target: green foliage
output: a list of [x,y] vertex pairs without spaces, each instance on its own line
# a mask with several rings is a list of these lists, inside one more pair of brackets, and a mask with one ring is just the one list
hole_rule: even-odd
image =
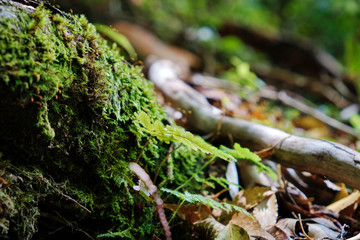
[[141,112],[135,115],[136,121],[142,125],[141,130],[142,130],[148,133],[152,136],[156,136],[158,139],[167,143],[174,142],[178,142],[183,144],[191,148],[196,151],[200,150],[205,153],[212,154],[218,157],[228,161],[234,157],[218,149],[205,141],[205,140],[198,136],[196,136],[189,132],[178,126],[174,126],[166,125],[166,126],[158,120],[152,123],[150,118],[145,112]]
[[[141,6],[142,14],[149,16],[156,30],[165,38],[173,37],[183,30],[190,26],[197,28],[204,26],[218,26],[227,21],[240,21],[249,24],[259,24],[260,19],[269,28],[274,28],[277,24],[278,18],[274,16],[265,8],[259,4],[259,1],[247,1],[243,0],[233,1],[227,0],[223,1],[205,0],[194,1],[188,0],[181,1],[161,0],[145,0]],[[171,25],[167,24],[171,21]]]
[[112,232],[101,234],[96,237],[101,238],[118,238],[120,237],[122,239],[134,239],[134,238],[131,233],[130,229],[126,229],[126,230],[118,232]]
[[351,116],[349,120],[352,126],[358,131],[360,131],[360,115],[358,114],[353,114],[355,115]]
[[264,83],[260,80],[257,77],[254,73],[250,71],[250,65],[247,63],[236,57],[232,57],[231,62],[234,67],[223,74],[223,78],[239,84],[241,89],[239,93],[240,96],[245,97],[249,94],[254,92],[264,85]]
[[348,72],[355,80],[355,84],[358,96],[360,96],[360,42],[357,35],[356,35],[349,37],[345,42],[344,59],[344,63],[346,68]]
[[100,24],[96,24],[95,26],[97,31],[101,33],[111,40],[117,43],[120,47],[124,48],[129,56],[134,60],[137,58],[137,54],[129,41],[124,35],[119,33],[115,30],[105,25]]
[[258,167],[259,171],[265,172],[267,174],[273,179],[276,180],[277,176],[275,172],[269,167],[261,163],[261,158],[256,154],[252,152],[248,149],[247,148],[243,148],[237,143],[234,144],[234,149],[232,149],[222,146],[223,151],[231,155],[238,160],[246,160],[253,164],[254,164]]
[[236,211],[244,213],[248,215],[249,216],[251,216],[247,211],[240,207],[235,205],[224,202],[219,202],[212,199],[208,197],[203,196],[199,194],[194,194],[187,192],[183,193],[174,190],[163,188],[160,190],[171,194],[177,197],[181,200],[188,202],[192,204],[203,204],[208,206],[214,209],[220,209],[226,211]]
[[210,180],[217,183],[218,184],[225,189],[226,187],[227,189],[229,185],[235,185],[239,187],[239,188],[243,188],[241,186],[234,183],[230,182],[225,178],[221,177],[216,177],[212,175],[209,176],[209,180]]
[[[356,0],[341,1],[333,0],[326,1],[318,0],[309,0],[299,1],[292,0],[283,3],[281,7],[277,10],[274,11],[274,14],[279,14],[283,16],[282,27],[288,31],[301,38],[308,38],[314,43],[321,45],[333,54],[339,58],[342,58],[344,43],[347,38],[356,34],[359,23],[360,6]],[[279,0],[267,1],[266,5],[270,10],[276,5],[281,5],[281,1]]]

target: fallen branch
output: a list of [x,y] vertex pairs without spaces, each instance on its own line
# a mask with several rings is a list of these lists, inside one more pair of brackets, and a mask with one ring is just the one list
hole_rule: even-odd
[[275,146],[275,153],[272,160],[276,161],[286,167],[290,167],[326,176],[334,180],[342,182],[352,187],[360,189],[360,153],[340,144],[322,140],[300,137],[289,134],[277,129],[251,122],[226,116],[223,117],[220,110],[207,103],[201,95],[192,88],[177,77],[175,69],[175,64],[166,60],[160,60],[151,65],[149,71],[149,78],[163,94],[167,100],[171,102],[175,107],[181,108],[187,119],[189,127],[199,132],[206,133],[216,132],[219,121],[223,121],[218,136],[226,140],[229,135],[236,141],[243,145],[251,146],[253,150],[263,149],[271,146],[276,142],[281,140],[279,144]]
[[317,119],[330,126],[336,129],[340,130],[349,134],[355,137],[360,138],[360,134],[353,128],[335,119],[328,116],[319,110],[308,105],[301,101],[291,97],[284,91],[279,92],[269,89],[264,89],[260,91],[260,96],[266,98],[274,100],[279,100],[284,104],[294,108]]
[[129,165],[130,170],[140,178],[144,183],[149,193],[153,198],[156,205],[156,209],[158,213],[159,218],[164,230],[165,238],[167,240],[172,240],[171,234],[170,227],[166,218],[166,217],[163,205],[163,201],[160,196],[157,192],[157,187],[154,185],[149,176],[141,166],[134,162],[131,162]]
[[352,104],[350,101],[349,101],[331,86],[331,80],[330,76],[326,81],[325,75],[321,81],[315,78],[310,76],[306,76],[298,74],[292,72],[281,68],[271,67],[267,65],[261,64],[254,64],[251,69],[256,75],[270,85],[274,85],[281,89],[286,89],[300,94],[306,91],[310,91],[320,97],[326,100],[331,102],[339,108],[344,108]]

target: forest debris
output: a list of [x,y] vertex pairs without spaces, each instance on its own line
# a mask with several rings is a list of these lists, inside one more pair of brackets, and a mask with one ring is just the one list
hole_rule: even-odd
[[264,199],[261,203],[256,206],[253,211],[253,216],[258,220],[260,224],[263,229],[268,230],[276,224],[278,215],[278,207],[276,198],[275,193],[268,198]]
[[248,233],[241,227],[230,223],[221,231],[219,233],[215,240],[225,240],[223,239],[230,240],[246,240],[250,239]]
[[239,191],[239,179],[238,172],[237,170],[235,160],[234,162],[233,160],[228,163],[225,175],[227,180],[230,183],[234,183],[229,185],[229,193],[231,198],[234,199],[236,193],[237,194]]
[[353,128],[347,125],[340,122],[335,119],[328,116],[322,112],[308,105],[303,102],[292,97],[284,91],[279,91],[279,92],[269,89],[263,89],[259,92],[261,96],[267,98],[280,101],[284,104],[299,110],[300,111],[307,114],[312,116],[319,120],[336,129],[338,129],[358,138],[360,138],[360,134]]
[[161,223],[163,227],[166,239],[166,240],[170,240],[172,239],[171,235],[170,227],[166,218],[166,217],[163,205],[163,201],[160,196],[157,192],[157,188],[153,183],[150,178],[150,177],[141,166],[134,162],[131,162],[129,165],[130,170],[141,180],[142,180],[147,188],[148,191],[153,198],[155,203],[156,203],[156,207],[159,217]]
[[225,227],[224,225],[219,222],[214,218],[210,216],[210,217],[207,218],[201,221],[196,222],[194,225],[196,229],[200,232],[200,234],[204,236],[204,239],[215,239],[218,235]]
[[245,229],[248,234],[253,237],[262,237],[269,240],[275,240],[275,238],[270,234],[264,230],[258,220],[254,219],[243,213],[239,212],[235,214],[234,214],[230,222],[232,224],[238,225],[239,226]]
[[239,166],[240,178],[243,184],[243,187],[248,188],[253,188],[253,187],[258,185],[263,186],[273,186],[275,183],[267,174],[263,172],[259,172],[259,168],[256,166],[243,161],[239,161],[237,164],[238,168]]
[[242,207],[247,210],[252,208],[254,207],[264,200],[270,195],[268,194],[273,194],[269,187],[265,187],[255,186],[257,187],[250,188],[244,189],[246,190],[241,190],[236,196],[234,200],[234,201],[238,206]]
[[359,234],[351,238],[346,239],[348,240],[360,240],[360,232]]
[[360,197],[360,192],[356,190],[348,196],[337,201],[327,206],[328,209],[333,211],[335,212],[339,212],[344,209],[351,205],[356,203]]
[[204,75],[197,73],[196,73],[191,76],[190,83],[195,86],[205,87],[209,87],[213,88],[222,89],[232,92],[238,92],[240,89],[239,84],[233,82],[227,81],[210,76]]
[[[299,219],[290,218],[280,219],[276,226],[278,227],[288,234],[288,235],[293,236],[304,237],[305,234],[308,235],[309,239],[325,239],[323,238],[338,239],[342,234],[342,229],[334,224],[329,220],[322,218],[312,218],[303,220]],[[303,230],[298,227],[304,225]],[[300,223],[301,220],[301,224]]]
[[206,219],[211,213],[211,210],[209,206],[205,205],[199,205],[201,206],[196,205],[184,206],[179,206],[175,204],[164,204],[164,208],[166,208],[177,214],[181,219],[185,220],[190,223],[194,223],[198,221]]
[[281,139],[285,139],[280,144],[275,147],[275,153],[272,159],[285,166],[316,173],[344,183],[355,188],[360,188],[360,153],[340,144],[322,140],[299,137],[289,134],[277,129],[243,120],[225,116],[224,118],[220,112],[214,111],[214,107],[205,101],[198,101],[199,97],[199,93],[179,79],[173,69],[174,64],[166,60],[159,60],[151,65],[149,72],[149,78],[162,93],[168,101],[172,102],[173,105],[182,109],[187,118],[187,127],[206,134],[211,132],[215,132],[220,120],[222,121],[219,137],[224,139],[228,139],[229,133],[234,140],[246,146],[251,146],[252,150],[257,150],[269,147],[275,142]]
[[336,107],[343,108],[348,106],[352,103],[339,93],[332,87],[331,88],[331,83],[326,80],[320,82],[314,77],[300,75],[284,69],[273,67],[268,66],[263,64],[255,64],[251,66],[251,70],[260,78],[264,80],[268,84],[277,86],[278,89],[286,89],[300,94],[306,91],[310,91],[322,97],[325,101],[329,101],[333,103]]

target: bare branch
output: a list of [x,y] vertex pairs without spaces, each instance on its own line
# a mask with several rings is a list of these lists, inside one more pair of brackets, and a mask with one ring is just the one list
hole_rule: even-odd
[[[323,140],[299,137],[289,134],[277,129],[243,120],[230,117],[223,117],[219,136],[226,139],[230,133],[234,140],[244,145],[250,146],[254,149],[261,149],[272,146],[276,142],[283,139],[279,144],[275,146],[275,152],[273,160],[281,164],[286,167],[290,167],[326,176],[334,180],[342,182],[352,187],[360,189],[360,153],[343,145]],[[176,77],[176,73],[173,69],[172,63],[166,60],[161,60],[154,63],[149,70],[149,78],[172,104],[184,110],[188,121],[189,127],[203,133],[215,132],[218,124],[222,117],[221,111],[203,100],[195,90]]]

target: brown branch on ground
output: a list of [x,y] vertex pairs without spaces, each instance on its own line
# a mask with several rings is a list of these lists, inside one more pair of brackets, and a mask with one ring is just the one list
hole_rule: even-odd
[[203,100],[195,90],[178,78],[174,70],[174,64],[166,60],[161,60],[152,64],[149,70],[149,78],[162,93],[168,101],[172,102],[173,106],[183,109],[186,114],[187,122],[189,128],[202,133],[208,133],[215,132],[221,118],[222,122],[219,137],[226,140],[231,133],[233,139],[243,145],[248,146],[253,150],[260,150],[271,146],[276,142],[283,138],[282,142],[275,147],[275,153],[272,160],[276,161],[284,166],[306,171],[326,176],[334,180],[342,182],[352,187],[360,189],[360,153],[343,145],[327,141],[295,136],[274,128],[251,122],[226,116],[222,119],[221,111]]
[[144,182],[146,187],[150,194],[153,198],[156,205],[156,207],[160,221],[163,227],[166,239],[166,240],[170,240],[172,239],[171,234],[170,227],[166,218],[166,217],[163,205],[163,201],[160,196],[157,192],[157,187],[154,185],[149,176],[141,166],[134,162],[131,162],[129,165],[130,170]]
[[360,138],[360,134],[353,128],[335,119],[328,116],[319,110],[308,105],[304,102],[290,96],[284,91],[279,91],[279,92],[269,89],[264,88],[258,93],[261,97],[274,100],[278,100],[284,104],[292,107],[304,113],[314,117],[319,120],[328,125],[336,129],[340,130],[358,138]]
[[305,91],[309,91],[315,94],[326,101],[332,102],[336,106],[340,108],[344,108],[352,104],[346,98],[335,90],[331,85],[330,77],[326,80],[323,76],[323,81],[319,81],[315,78],[310,76],[306,76],[294,73],[280,68],[276,68],[268,66],[261,64],[256,64],[251,67],[251,69],[254,73],[268,84],[277,86],[278,89],[286,89],[300,94]]

